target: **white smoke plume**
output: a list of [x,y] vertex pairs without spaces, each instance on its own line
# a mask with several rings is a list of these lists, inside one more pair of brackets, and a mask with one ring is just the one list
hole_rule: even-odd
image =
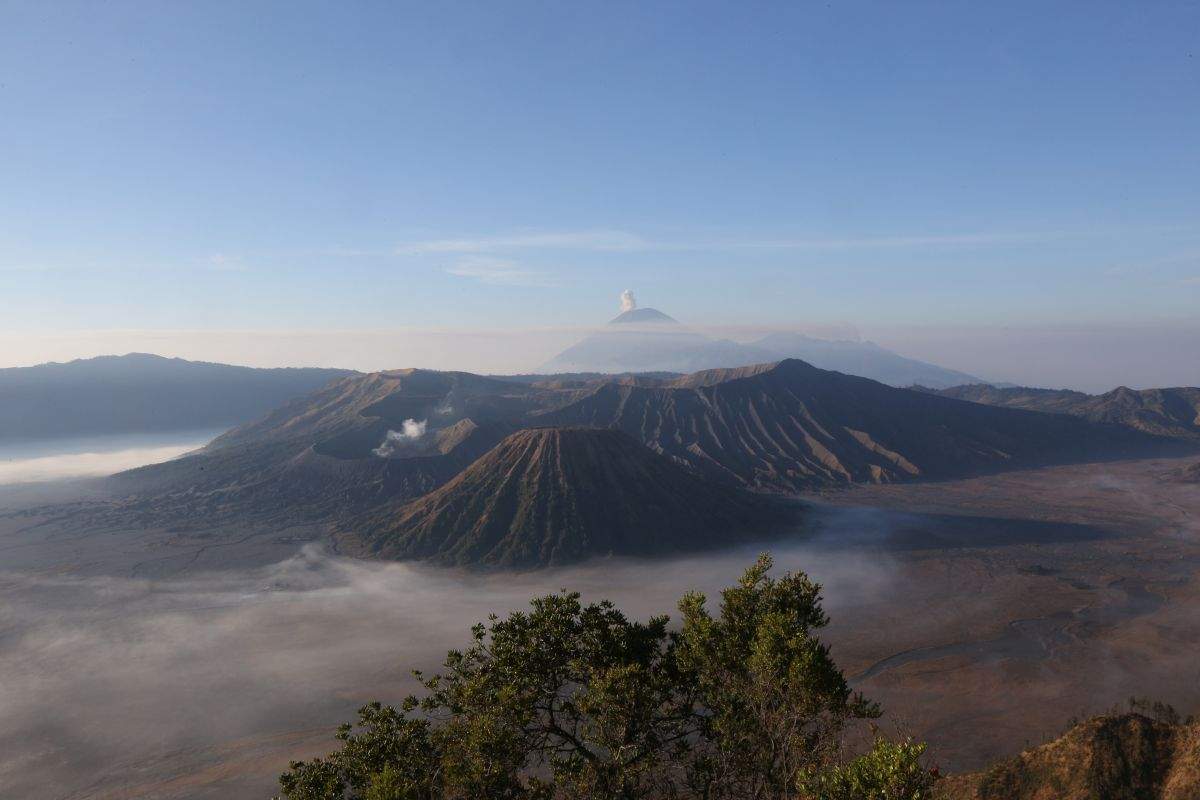
[[453,414],[455,410],[452,397],[452,393],[449,393],[434,409],[434,413],[440,416],[448,416]]
[[636,299],[631,289],[625,289],[620,296],[620,303],[621,311],[624,312],[631,311],[637,307]]
[[376,455],[383,458],[387,458],[392,456],[405,445],[411,444],[421,439],[426,434],[427,420],[417,421],[413,419],[407,419],[403,422],[401,431],[389,430],[380,446],[372,451]]

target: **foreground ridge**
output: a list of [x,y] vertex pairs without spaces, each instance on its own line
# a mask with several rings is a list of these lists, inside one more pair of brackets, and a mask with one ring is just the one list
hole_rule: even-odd
[[945,800],[1092,800],[1194,800],[1200,796],[1200,722],[1154,719],[1137,712],[1095,717],[1079,724],[1056,740],[1028,750],[981,773],[947,778],[938,795]]

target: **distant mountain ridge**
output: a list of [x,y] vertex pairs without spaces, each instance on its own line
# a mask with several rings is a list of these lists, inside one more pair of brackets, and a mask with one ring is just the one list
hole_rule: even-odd
[[962,372],[900,355],[869,341],[824,340],[794,333],[776,333],[754,342],[752,346],[774,352],[776,358],[790,358],[802,360],[820,368],[868,378],[896,387],[907,388],[916,385],[938,386],[959,384],[964,382],[983,383],[981,379]]
[[[506,565],[549,563],[633,547],[595,516],[603,506],[588,499],[586,485],[633,505],[611,513],[631,524],[630,537],[671,529],[659,513],[673,504],[642,486],[672,486],[698,508],[706,508],[686,475],[744,515],[746,524],[727,527],[730,542],[759,527],[744,490],[787,495],[857,483],[947,478],[1034,465],[1162,453],[1192,446],[1115,425],[1025,410],[998,408],[893,387],[788,360],[737,368],[709,370],[681,376],[548,380],[489,377],[457,372],[400,370],[345,377],[222,436],[194,455],[117,475],[109,481],[123,499],[91,511],[113,523],[179,527],[221,523],[334,524],[368,553]],[[616,439],[573,433],[515,436],[531,429],[612,431]],[[488,526],[475,528],[465,507],[487,514]],[[612,472],[595,467],[600,452],[613,456]],[[552,528],[573,531],[571,541],[554,539]],[[346,526],[362,524],[357,540]]]
[[567,406],[535,414],[539,424],[618,428],[711,479],[763,490],[787,492],[859,482],[881,482],[952,477],[996,469],[1086,459],[1153,445],[1156,439],[1121,427],[1020,410],[992,408],[887,386],[876,381],[819,369],[799,360],[696,373],[657,387],[604,384]]
[[623,312],[609,324],[630,330],[599,330],[564,350],[539,368],[540,372],[557,373],[690,372],[716,368],[731,368],[789,358],[799,359],[819,367],[868,378],[899,387],[918,385],[940,388],[983,381],[977,377],[899,355],[871,342],[823,340],[796,333],[774,333],[756,341],[741,343],[726,339],[715,339],[687,329],[656,309],[636,308]]
[[1148,433],[1200,441],[1200,387],[1182,387],[1135,390],[1122,386],[1104,394],[1092,395],[1070,390],[1055,390],[1024,387],[999,388],[987,385],[972,384],[931,391],[942,396],[990,405],[1072,415],[1096,422],[1116,423]]
[[632,372],[636,373],[655,372],[688,373],[703,369],[722,367],[734,367],[778,359],[777,353],[723,339],[717,340],[673,326],[658,330],[650,330],[640,327],[628,330],[604,330],[591,334],[539,367],[538,372],[553,373],[592,372],[606,374]]
[[259,369],[134,353],[25,367],[0,369],[0,442],[82,436],[217,428],[244,423],[295,397],[302,396],[335,379],[355,374],[350,370],[307,368]]
[[678,324],[676,320],[656,309],[648,307],[632,308],[622,312],[618,316],[611,320],[609,324]]

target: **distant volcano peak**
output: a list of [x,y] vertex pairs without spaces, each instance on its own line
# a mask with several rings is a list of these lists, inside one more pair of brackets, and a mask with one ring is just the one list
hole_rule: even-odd
[[609,324],[623,324],[627,323],[678,324],[675,319],[654,308],[645,307],[641,308],[633,308],[626,310],[611,320]]

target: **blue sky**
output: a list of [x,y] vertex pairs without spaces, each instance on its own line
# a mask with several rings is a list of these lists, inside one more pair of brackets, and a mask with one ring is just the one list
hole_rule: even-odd
[[1197,321],[1200,286],[1200,5],[1186,3],[243,3],[50,3],[0,1],[0,327],[10,334],[123,329],[186,330],[554,326],[599,323],[613,314],[620,289],[687,321],[723,324],[845,321],[860,326],[1120,324]]

